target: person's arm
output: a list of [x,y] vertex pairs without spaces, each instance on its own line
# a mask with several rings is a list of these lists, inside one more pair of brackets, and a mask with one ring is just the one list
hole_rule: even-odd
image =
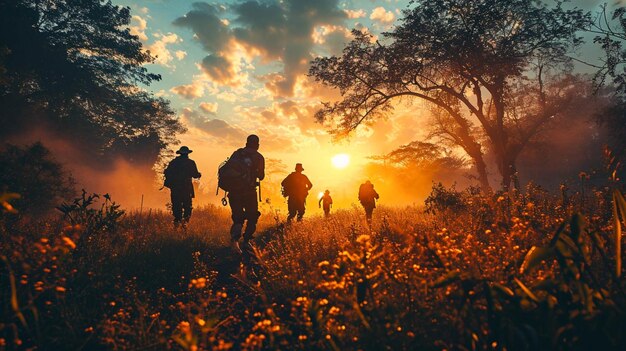
[[259,154],[259,165],[257,171],[257,178],[261,181],[264,179],[265,175],[265,161],[263,156]]
[[198,171],[197,166],[195,162],[196,161],[191,161],[192,167],[192,177],[195,178],[199,178],[201,177],[201,173]]
[[321,204],[324,198],[325,197],[321,197],[318,202],[318,207],[321,207]]
[[309,179],[309,178],[305,176],[307,185],[309,190],[312,188],[312,184]]
[[291,174],[289,175],[283,179],[282,183],[281,181],[281,185],[284,189],[286,186],[287,183],[288,185],[288,179],[289,179]]

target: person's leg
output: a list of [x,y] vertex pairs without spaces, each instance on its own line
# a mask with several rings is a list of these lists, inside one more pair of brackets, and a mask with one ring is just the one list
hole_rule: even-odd
[[366,215],[366,219],[368,223],[370,226],[371,227],[373,211],[374,207],[370,206],[366,206],[368,207],[365,207]]
[[245,217],[244,216],[244,209],[242,203],[241,198],[234,196],[229,196],[229,202],[231,209],[232,213],[231,217],[233,222],[230,232],[231,236],[231,241],[238,241],[241,236]]
[[295,199],[291,196],[288,199],[288,212],[289,214],[287,218],[287,222],[291,222],[291,220],[295,217],[297,212],[297,208]]
[[172,210],[174,218],[174,224],[177,225],[181,222],[182,218],[182,202],[178,193],[174,191],[171,191],[171,202]]
[[251,240],[256,230],[257,223],[260,216],[260,212],[258,210],[258,204],[257,200],[256,193],[253,193],[246,197],[245,202],[245,212],[246,226],[243,237],[244,242]]
[[300,200],[298,204],[297,211],[297,220],[298,222],[302,221],[303,217],[305,213],[305,200]]
[[191,196],[187,196],[183,199],[182,204],[183,213],[182,216],[182,220],[184,223],[188,223],[190,219],[192,211],[192,200]]

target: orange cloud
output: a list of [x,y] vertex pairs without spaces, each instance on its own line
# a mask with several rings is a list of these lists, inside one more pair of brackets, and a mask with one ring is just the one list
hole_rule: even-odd
[[382,24],[387,25],[391,24],[395,19],[395,14],[391,11],[387,11],[384,7],[380,6],[375,8],[372,12],[370,16],[370,19],[378,22]]
[[186,99],[192,100],[196,98],[203,97],[205,88],[201,81],[194,81],[193,84],[176,86],[170,89],[170,91],[177,94]]

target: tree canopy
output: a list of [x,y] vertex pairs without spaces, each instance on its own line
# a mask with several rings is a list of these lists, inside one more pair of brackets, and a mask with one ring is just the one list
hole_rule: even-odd
[[160,79],[159,75],[148,72],[144,65],[153,61],[153,57],[143,49],[138,37],[131,35],[128,27],[131,17],[129,8],[113,5],[110,1],[94,0],[54,0],[48,1],[0,0],[0,122],[0,137],[20,135],[36,126],[43,126],[52,133],[72,141],[95,160],[123,156],[132,161],[154,163],[162,149],[174,141],[175,135],[183,129],[177,120],[167,101],[156,97],[140,88],[140,84],[147,85]]
[[567,77],[569,62],[566,54],[582,41],[576,33],[589,25],[589,15],[578,9],[565,9],[561,0],[549,5],[537,0],[430,0],[413,2],[413,8],[405,11],[401,24],[378,40],[368,33],[354,30],[355,39],[346,46],[341,56],[316,58],[313,62],[309,74],[322,83],[339,89],[342,97],[338,102],[326,102],[316,116],[318,120],[329,122],[337,133],[350,132],[364,122],[381,116],[393,108],[392,101],[402,97],[412,97],[424,100],[440,112],[439,132],[464,150],[472,159],[483,187],[489,188],[484,152],[483,137],[493,149],[503,186],[508,186],[516,173],[516,159],[525,146],[541,129],[543,125],[565,110],[576,87]]

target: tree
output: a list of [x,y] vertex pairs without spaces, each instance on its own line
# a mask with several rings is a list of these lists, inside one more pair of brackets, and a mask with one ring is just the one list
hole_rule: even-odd
[[160,76],[148,72],[144,65],[153,61],[153,56],[143,50],[138,37],[130,34],[128,27],[131,17],[129,8],[116,6],[109,1],[97,0],[0,0],[0,124],[0,138],[19,135],[37,126],[44,126],[51,132],[77,144],[95,161],[138,153],[144,163],[154,163],[160,151],[175,140],[175,135],[183,130],[166,100],[155,97],[137,86],[160,80]]
[[590,31],[597,34],[593,41],[600,44],[606,55],[602,65],[597,66],[598,70],[595,77],[596,88],[600,89],[604,84],[607,78],[611,78],[617,92],[613,104],[602,110],[598,115],[598,121],[609,129],[609,145],[619,157],[623,157],[626,149],[626,49],[622,46],[626,39],[626,7],[621,6],[617,8],[609,16],[607,6],[603,5],[593,22]]
[[74,196],[74,180],[52,156],[49,151],[39,142],[24,148],[7,144],[0,151],[0,169],[4,170],[0,174],[0,193],[18,193],[20,197],[11,204],[21,212],[39,214],[47,211],[60,204],[62,200],[66,200]]
[[[344,50],[341,56],[318,58],[313,61],[309,74],[324,84],[339,89],[342,99],[336,102],[326,102],[316,116],[317,120],[334,122],[333,129],[340,134],[350,132],[364,122],[380,116],[393,108],[392,101],[404,97],[420,98],[443,113],[438,133],[462,148],[472,160],[483,188],[490,189],[481,138],[486,140],[495,153],[497,166],[504,187],[508,187],[516,172],[516,160],[522,150],[543,126],[566,108],[572,89],[557,88],[569,63],[566,53],[581,42],[575,34],[589,23],[589,15],[577,9],[565,10],[559,0],[551,7],[534,0],[433,0],[414,2],[415,8],[405,11],[401,24],[389,33],[384,33],[382,41],[375,41],[372,35],[361,31],[353,31],[355,38]],[[515,105],[524,100],[524,105]]]

